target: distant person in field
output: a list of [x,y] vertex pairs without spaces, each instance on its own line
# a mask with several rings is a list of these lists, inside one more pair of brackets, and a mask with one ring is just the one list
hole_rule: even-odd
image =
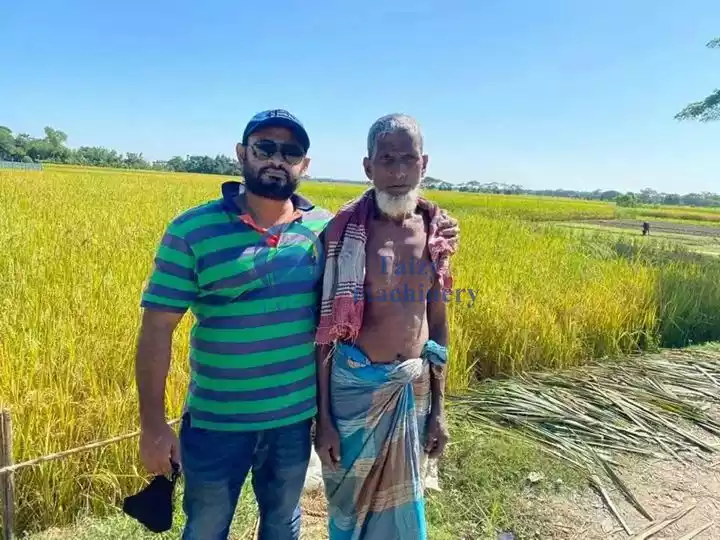
[[[169,474],[173,462],[181,465],[185,484],[183,507],[187,517],[183,540],[226,540],[241,489],[249,471],[260,514],[259,540],[297,540],[300,535],[300,500],[311,453],[311,426],[317,413],[315,343],[323,261],[320,236],[333,215],[296,193],[300,178],[308,169],[309,136],[301,123],[284,109],[258,113],[247,125],[236,152],[243,168],[244,183],[225,181],[217,199],[184,212],[170,222],[158,247],[154,269],[142,297],[143,312],[136,361],[141,426],[140,453],[144,466],[152,474]],[[190,345],[190,383],[184,406],[179,439],[166,422],[164,398],[173,332],[188,309],[195,319]],[[444,233],[453,239],[458,234],[457,221],[448,217],[440,223]]]
[[418,195],[429,157],[423,153],[423,137],[417,121],[405,115],[390,115],[377,120],[369,131],[364,170],[374,187],[342,209],[325,230],[326,259],[318,340],[319,406],[316,449],[323,464],[323,476],[328,503],[330,540],[383,539],[422,540],[427,538],[423,490],[425,459],[440,457],[448,440],[444,411],[445,368],[449,335],[447,312],[442,293],[452,287],[448,261],[456,246],[438,233],[439,208]]

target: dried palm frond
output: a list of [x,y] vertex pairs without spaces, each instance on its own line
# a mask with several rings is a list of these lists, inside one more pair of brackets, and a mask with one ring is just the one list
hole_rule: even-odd
[[655,355],[636,356],[617,361],[598,363],[560,373],[529,373],[506,379],[485,381],[464,394],[448,397],[453,413],[472,421],[478,428],[503,432],[538,444],[543,450],[565,461],[592,479],[600,472],[604,473],[642,515],[652,520],[617,474],[614,458],[619,452],[648,457],[667,457],[683,461],[690,456],[704,457],[719,449],[700,438],[685,426],[694,425],[713,435],[720,435],[720,423],[708,413],[709,405],[720,403],[720,352],[677,350]]

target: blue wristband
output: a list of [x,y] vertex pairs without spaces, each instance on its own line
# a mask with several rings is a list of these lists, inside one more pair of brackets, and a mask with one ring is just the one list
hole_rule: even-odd
[[422,355],[435,365],[445,365],[447,361],[447,347],[443,346],[432,340],[428,340],[424,346]]

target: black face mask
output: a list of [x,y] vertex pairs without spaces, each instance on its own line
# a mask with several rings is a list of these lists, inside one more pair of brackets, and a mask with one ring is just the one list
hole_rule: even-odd
[[178,464],[172,463],[173,471],[170,480],[162,475],[154,477],[150,484],[137,494],[125,498],[123,504],[123,512],[136,520],[153,532],[158,533],[165,532],[171,529],[173,516],[173,493],[175,484],[180,474]]

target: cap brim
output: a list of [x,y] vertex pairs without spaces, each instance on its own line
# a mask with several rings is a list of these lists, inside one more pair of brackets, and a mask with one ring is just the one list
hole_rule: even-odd
[[310,145],[309,137],[305,129],[291,120],[281,117],[274,117],[259,122],[246,132],[244,139],[244,144],[246,144],[248,139],[251,134],[261,129],[269,127],[283,127],[288,129],[293,132],[298,141],[307,153]]

